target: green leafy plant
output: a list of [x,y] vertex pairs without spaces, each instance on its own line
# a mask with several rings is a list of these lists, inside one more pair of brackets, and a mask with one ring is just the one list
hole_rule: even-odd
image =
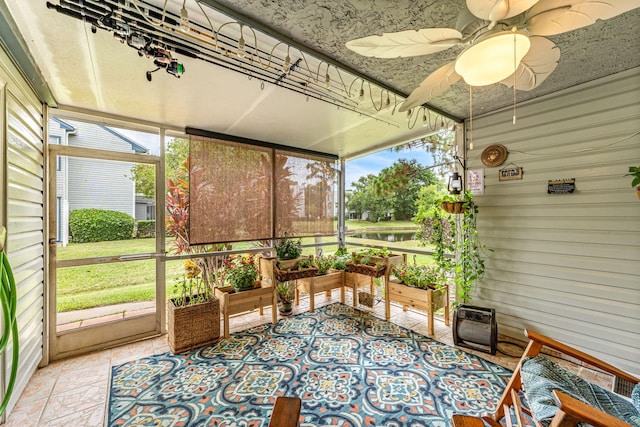
[[329,269],[333,267],[334,260],[332,259],[336,257],[334,257],[319,255],[321,256],[314,257],[312,261],[313,266],[317,267],[318,271],[317,275],[323,275],[327,274]]
[[255,283],[258,278],[258,271],[254,255],[236,255],[238,256],[228,258],[224,262],[224,279],[238,291],[253,289]]
[[435,288],[438,280],[438,272],[436,266],[418,265],[413,265],[404,263],[402,264],[393,266],[392,269],[393,274],[405,285],[421,289]]
[[467,190],[463,196],[463,200],[467,208],[462,218],[461,226],[457,229],[456,244],[456,250],[455,277],[456,291],[460,301],[467,304],[471,299],[471,294],[476,284],[481,280],[484,275],[485,270],[484,255],[491,251],[482,244],[479,239],[477,229],[477,224],[478,206],[474,203],[472,193]]
[[136,238],[146,238],[155,237],[155,228],[156,224],[155,220],[140,220],[136,222]]
[[277,283],[276,288],[276,293],[280,302],[284,304],[290,304],[293,302],[295,295],[295,283],[292,281],[288,281],[282,282]]
[[296,264],[296,267],[299,269],[305,269],[310,268],[314,266],[313,263],[312,259],[308,258],[303,258],[299,260],[298,260]]
[[300,239],[294,241],[285,236],[285,237],[279,240],[275,245],[276,254],[278,258],[285,260],[294,259],[300,256],[302,252],[301,241]]
[[[474,288],[484,275],[485,269],[484,256],[490,251],[479,240],[476,225],[478,209],[469,190],[457,197],[450,196],[428,197],[426,205],[421,207],[415,220],[422,227],[418,234],[423,243],[433,245],[434,251],[433,257],[437,267],[437,284],[444,285],[452,280],[455,285],[459,303],[469,303]],[[465,208],[464,212],[460,215],[448,214],[440,208],[440,203],[444,200],[455,200],[461,202]]]
[[331,268],[338,270],[346,270],[347,268],[347,262],[351,261],[351,256],[347,254],[341,254],[343,255],[338,255],[330,257],[332,264],[331,263]]
[[633,187],[640,185],[640,167],[636,167],[630,166],[628,172],[625,176],[632,176],[633,178],[631,185]]

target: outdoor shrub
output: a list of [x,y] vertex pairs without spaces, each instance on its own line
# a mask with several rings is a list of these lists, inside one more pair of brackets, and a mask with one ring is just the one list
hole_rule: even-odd
[[137,230],[136,235],[137,238],[146,238],[155,237],[155,220],[141,220],[136,222],[137,226]]
[[132,239],[135,219],[127,214],[121,212],[96,209],[81,209],[72,211],[69,218],[69,225],[73,243],[79,243]]

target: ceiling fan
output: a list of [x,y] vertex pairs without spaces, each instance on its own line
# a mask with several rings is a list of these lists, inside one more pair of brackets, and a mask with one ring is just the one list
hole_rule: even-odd
[[423,104],[445,92],[462,78],[469,86],[484,86],[500,82],[509,87],[515,86],[518,90],[531,90],[537,87],[556,69],[560,56],[560,50],[552,41],[545,37],[567,32],[593,24],[599,19],[606,20],[640,6],[639,0],[466,0],[467,9],[458,20],[459,29],[447,28],[430,28],[375,35],[349,41],[346,47],[363,56],[382,58],[410,57],[431,54],[454,47],[464,48],[455,60],[439,68],[427,77],[410,95],[398,110],[406,111]]

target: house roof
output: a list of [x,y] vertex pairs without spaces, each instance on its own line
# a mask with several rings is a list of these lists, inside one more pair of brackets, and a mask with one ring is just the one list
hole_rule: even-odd
[[149,149],[130,138],[107,126],[99,125],[99,127],[116,136],[131,145],[134,152],[139,153],[148,153]]

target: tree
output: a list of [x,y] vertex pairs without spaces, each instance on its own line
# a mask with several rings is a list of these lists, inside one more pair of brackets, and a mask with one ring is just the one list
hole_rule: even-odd
[[388,217],[388,213],[392,210],[392,197],[387,195],[376,195],[374,182],[377,176],[370,174],[369,175],[360,177],[360,179],[352,184],[353,189],[347,194],[346,207],[349,210],[355,212],[360,215],[366,212],[368,213],[368,220],[372,222],[377,222]]
[[[165,177],[166,181],[172,180],[176,181],[179,175],[179,171],[189,154],[189,139],[173,138],[167,145],[165,153]],[[148,198],[155,198],[155,166],[148,164],[138,163],[131,167],[131,178],[135,183],[136,194],[141,194]]]
[[417,211],[416,202],[420,188],[427,185],[433,184],[437,181],[432,171],[424,167],[415,160],[398,159],[392,166],[382,169],[373,182],[376,195],[385,198],[391,198],[392,208],[395,219],[410,219]]
[[448,129],[438,133],[423,137],[405,144],[394,147],[395,151],[411,150],[416,149],[424,150],[432,155],[433,163],[433,169],[438,177],[442,178],[453,170],[455,161],[454,156],[456,151],[455,146],[455,134],[452,130]]

